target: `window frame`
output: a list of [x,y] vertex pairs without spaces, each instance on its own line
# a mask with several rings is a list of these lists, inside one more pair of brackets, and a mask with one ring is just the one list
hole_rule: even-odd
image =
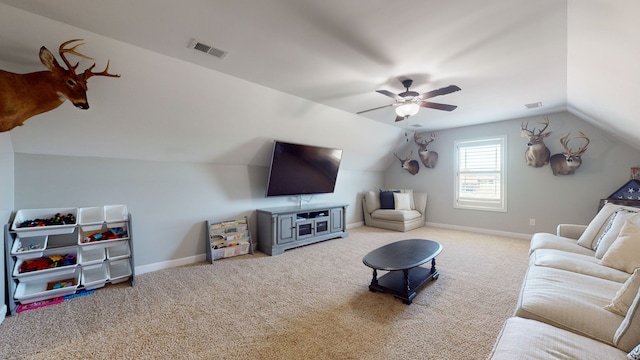
[[[507,148],[507,135],[493,136],[459,140],[454,140],[454,208],[461,209],[503,212],[507,212],[507,156],[506,152]],[[500,179],[500,191],[499,199],[495,200],[486,200],[470,198],[460,194],[461,183],[461,174],[487,174],[487,171],[462,171],[460,168],[460,147],[476,147],[496,144],[500,146],[500,169],[498,170]]]

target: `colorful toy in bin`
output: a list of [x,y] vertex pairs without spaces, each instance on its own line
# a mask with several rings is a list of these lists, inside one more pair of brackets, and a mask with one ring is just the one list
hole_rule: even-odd
[[84,237],[82,240],[83,243],[96,242],[96,241],[111,240],[119,239],[125,237],[126,237],[127,233],[125,227],[115,227],[106,231],[93,233]]
[[51,255],[51,256],[25,260],[20,266],[19,271],[21,273],[31,272],[59,267],[72,265],[76,264],[76,254],[66,254],[64,255]]
[[40,219],[26,220],[22,222],[18,225],[19,228],[30,227],[38,227],[49,226],[62,225],[75,224],[76,220],[75,215],[70,213],[64,216],[60,213],[56,213],[52,218],[44,219]]

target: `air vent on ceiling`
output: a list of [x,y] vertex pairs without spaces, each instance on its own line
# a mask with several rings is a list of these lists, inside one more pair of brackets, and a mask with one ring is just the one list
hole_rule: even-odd
[[532,109],[537,108],[542,106],[542,104],[541,102],[537,102],[535,103],[525,104],[526,109]]
[[227,54],[227,52],[209,45],[205,44],[202,42],[198,40],[193,40],[190,45],[190,48],[203,52],[221,59],[225,57]]

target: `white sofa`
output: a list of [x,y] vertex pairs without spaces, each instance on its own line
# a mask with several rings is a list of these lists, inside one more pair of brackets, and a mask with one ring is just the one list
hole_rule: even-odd
[[491,359],[627,359],[627,353],[638,348],[640,341],[640,234],[640,209],[611,204],[606,204],[588,226],[560,224],[556,234],[540,233],[532,235],[530,249],[529,266],[523,282],[514,316],[506,322],[490,356]]
[[[427,199],[427,193],[415,192],[411,189],[402,189],[400,190],[391,190],[369,191],[362,194],[362,205],[365,225],[375,227],[404,232],[424,226],[426,219],[425,215]],[[394,200],[392,208],[389,203],[384,203],[385,196],[381,199],[382,191],[388,196],[390,191]]]

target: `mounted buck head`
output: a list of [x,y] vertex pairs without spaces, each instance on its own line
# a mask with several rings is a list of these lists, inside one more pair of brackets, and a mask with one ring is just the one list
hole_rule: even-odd
[[417,174],[419,171],[419,165],[418,161],[414,160],[410,160],[411,157],[413,153],[413,149],[409,156],[405,159],[400,158],[394,151],[394,156],[400,161],[401,165],[402,168],[406,170],[413,175]]
[[437,162],[438,158],[438,153],[434,151],[428,151],[428,145],[435,140],[435,134],[432,132],[430,135],[430,141],[423,138],[418,137],[418,135],[414,133],[414,142],[419,146],[418,153],[421,159],[423,164],[428,168],[434,168]]
[[590,142],[586,135],[579,131],[579,135],[573,139],[583,139],[587,142],[575,152],[568,146],[570,133],[560,139],[560,141],[565,150],[563,153],[554,154],[551,158],[550,163],[553,175],[567,175],[574,174],[575,170],[581,166],[582,161],[581,156],[586,150]]
[[93,76],[120,77],[117,75],[108,73],[109,61],[103,72],[93,72],[94,64],[80,74],[75,73],[79,63],[72,65],[66,57],[68,53],[88,60],[95,60],[75,50],[84,43],[80,43],[66,48],[65,47],[82,39],[74,39],[61,44],[59,48],[59,54],[67,68],[62,67],[56,60],[53,54],[45,47],[41,47],[39,54],[40,60],[48,70],[25,74],[17,74],[0,70],[0,96],[0,132],[8,131],[23,124],[25,120],[35,115],[49,111],[59,106],[67,99],[75,106],[80,109],[89,109],[86,93],[87,89],[87,80]]
[[528,122],[521,122],[521,136],[528,139],[527,148],[525,152],[525,158],[528,165],[534,167],[541,167],[545,165],[549,162],[550,152],[544,143],[544,138],[549,136],[551,132],[544,133],[549,124],[548,116],[541,124],[545,126],[536,133],[536,129],[528,130]]

